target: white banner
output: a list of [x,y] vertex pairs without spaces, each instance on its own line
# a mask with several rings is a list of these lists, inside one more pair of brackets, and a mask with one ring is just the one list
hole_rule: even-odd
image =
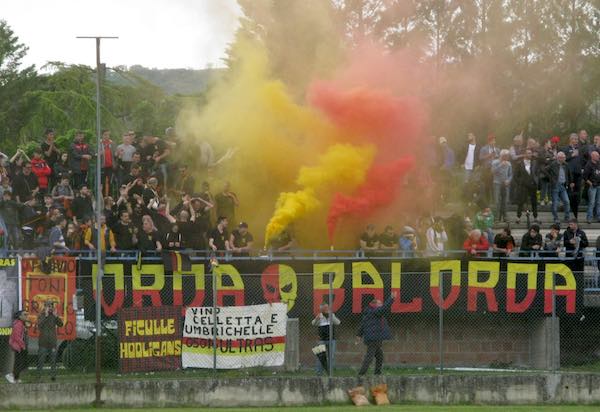
[[216,330],[216,369],[233,369],[260,366],[283,366],[284,360],[287,318],[287,304],[283,303],[268,304],[245,306],[217,307],[191,307],[187,308],[183,333],[182,362],[182,368],[213,368],[215,359],[214,338]]

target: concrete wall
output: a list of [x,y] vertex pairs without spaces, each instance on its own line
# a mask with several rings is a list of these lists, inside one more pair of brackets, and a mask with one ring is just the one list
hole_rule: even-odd
[[[349,403],[346,390],[359,385],[358,378],[287,378],[265,377],[267,378],[227,379],[120,381],[108,382],[104,388],[102,397],[107,405],[135,407],[152,406],[203,406],[210,407],[307,405],[329,403]],[[363,382],[366,387],[385,381],[389,389],[389,398],[392,403],[412,402],[435,403],[528,404],[567,403],[587,404],[600,402],[600,374],[545,374],[541,375],[481,376],[472,375],[424,376],[406,376],[384,377]],[[94,399],[94,385],[74,383],[0,385],[0,409],[41,407],[55,408],[89,405]]]
[[[560,354],[558,325],[555,329],[550,328],[548,318],[539,317],[528,319],[522,316],[488,316],[447,314],[444,320],[443,345],[444,353],[444,365],[449,366],[505,367],[512,366],[531,368],[550,369],[550,340],[555,339],[555,360]],[[390,322],[393,335],[392,340],[384,342],[385,366],[435,366],[439,364],[439,330],[437,314],[426,316],[413,314],[400,317],[395,323]],[[364,344],[355,345],[355,335],[359,325],[344,320],[342,315],[342,323],[337,330],[336,366],[359,366],[365,352]],[[301,367],[311,367],[316,362],[310,348],[317,342],[316,329],[301,318],[300,323],[300,359]]]

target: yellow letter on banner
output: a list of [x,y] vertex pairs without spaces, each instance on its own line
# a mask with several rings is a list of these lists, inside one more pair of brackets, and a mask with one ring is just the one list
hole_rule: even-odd
[[316,315],[319,311],[319,305],[325,301],[325,297],[329,295],[329,273],[333,273],[332,280],[332,286],[333,302],[329,302],[330,310],[334,312],[338,310],[342,306],[345,299],[345,290],[343,289],[343,285],[345,277],[344,268],[344,264],[340,262],[341,263],[317,263],[313,265],[313,310]]
[[[469,261],[468,270],[468,295],[467,310],[473,312],[477,310],[477,298],[479,294],[483,294],[486,298],[488,311],[493,312],[498,312],[498,305],[494,288],[498,285],[499,277],[500,263],[491,261]],[[487,280],[480,282],[477,275],[481,272],[488,272],[489,276]]]
[[[383,300],[383,282],[379,273],[371,262],[353,262],[352,267],[352,276],[353,298],[352,310],[354,313],[358,313],[362,312],[362,297],[365,295],[370,295],[380,300]],[[372,283],[363,284],[363,273],[367,275],[372,281]]]
[[[229,264],[221,264],[213,268],[213,273],[216,279],[217,297],[217,306],[224,306],[223,302],[224,296],[234,296],[234,306],[244,306],[244,283],[237,269],[233,266]],[[226,276],[231,280],[231,285],[227,286],[223,285],[223,277]]]
[[562,263],[555,264],[546,264],[545,269],[545,282],[544,287],[545,291],[544,308],[545,313],[552,313],[552,300],[553,286],[552,278],[554,275],[558,275],[564,278],[564,284],[558,285],[558,283],[563,283],[563,282],[556,282],[555,289],[556,296],[564,296],[566,299],[565,305],[566,313],[575,313],[576,309],[576,297],[577,283],[573,273],[569,267]]
[[[455,303],[459,295],[461,286],[461,260],[446,260],[442,261],[431,261],[430,280],[430,293],[434,302],[440,307],[444,309],[447,309]],[[450,292],[446,298],[440,298],[440,287],[441,273],[451,271],[451,288]]]

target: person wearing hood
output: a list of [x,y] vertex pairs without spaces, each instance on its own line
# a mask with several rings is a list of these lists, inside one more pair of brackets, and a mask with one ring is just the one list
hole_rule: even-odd
[[383,341],[391,339],[391,332],[387,321],[385,317],[389,312],[393,302],[397,296],[397,292],[392,292],[389,298],[384,302],[375,298],[370,303],[363,311],[360,326],[356,338],[356,345],[360,342],[361,338],[367,347],[367,351],[358,375],[361,376],[365,375],[375,357],[375,375],[380,375],[382,370],[383,362],[383,352],[382,345]]
[[415,229],[409,226],[405,226],[401,235],[399,239],[399,248],[401,252],[403,257],[415,257],[415,252],[418,248],[417,239],[415,233]]

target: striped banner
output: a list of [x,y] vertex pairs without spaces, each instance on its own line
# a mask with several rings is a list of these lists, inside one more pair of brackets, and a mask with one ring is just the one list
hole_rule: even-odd
[[[282,303],[228,307],[217,307],[215,311],[210,307],[187,307],[184,327],[182,347],[182,367],[187,368],[204,368],[233,369],[260,366],[282,366],[284,362],[287,316],[287,305]],[[216,334],[216,346],[214,338]]]

